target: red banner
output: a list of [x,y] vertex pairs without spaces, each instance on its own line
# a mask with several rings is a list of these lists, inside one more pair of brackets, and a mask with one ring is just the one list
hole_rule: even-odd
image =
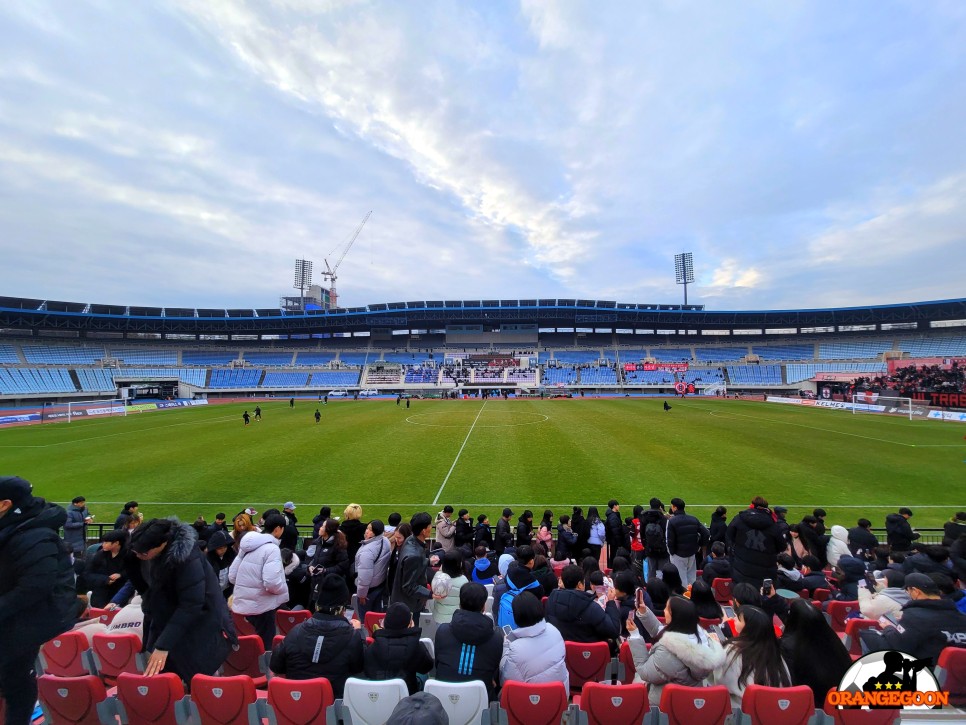
[[639,366],[639,368],[644,371],[659,371],[680,372],[684,372],[688,371],[689,367],[688,363],[645,363]]

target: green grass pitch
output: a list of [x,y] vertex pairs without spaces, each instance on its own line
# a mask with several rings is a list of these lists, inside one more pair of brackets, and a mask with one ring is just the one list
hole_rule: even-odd
[[414,401],[410,410],[392,400],[330,400],[316,426],[314,401],[299,400],[291,410],[287,400],[262,402],[263,420],[244,427],[241,412],[255,408],[250,402],[0,430],[1,470],[32,480],[36,493],[63,504],[82,493],[99,521],[112,521],[124,500],[137,499],[146,517],[176,514],[187,520],[225,510],[230,516],[249,503],[261,510],[294,499],[301,522],[308,522],[323,503],[339,512],[350,501],[363,504],[365,518],[438,509],[447,503],[497,518],[503,505],[533,509],[538,520],[544,507],[565,514],[573,504],[604,506],[611,497],[618,499],[628,515],[633,504],[681,495],[695,515],[707,521],[715,505],[727,504],[731,516],[757,493],[788,508],[791,522],[820,505],[829,510],[829,522],[850,525],[862,514],[881,527],[886,513],[906,504],[915,511],[915,526],[939,526],[955,511],[966,508],[963,425],[719,399],[668,399],[674,409],[665,414],[661,398]]

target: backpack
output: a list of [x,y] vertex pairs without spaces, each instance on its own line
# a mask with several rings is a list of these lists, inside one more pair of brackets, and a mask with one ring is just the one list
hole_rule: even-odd
[[501,597],[500,602],[497,623],[499,627],[509,625],[511,628],[516,629],[516,624],[513,616],[512,607],[513,599],[524,590],[533,589],[539,586],[539,582],[535,581],[522,588],[517,588],[507,576],[506,580],[507,590]]
[[644,530],[644,543],[646,552],[648,556],[657,557],[666,556],[668,552],[666,540],[665,531],[658,523],[652,522],[647,525]]

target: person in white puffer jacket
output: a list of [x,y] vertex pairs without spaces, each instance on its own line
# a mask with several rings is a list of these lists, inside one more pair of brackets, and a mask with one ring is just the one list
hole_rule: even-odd
[[564,641],[559,631],[543,618],[543,608],[540,600],[530,592],[524,591],[515,597],[512,606],[516,627],[504,638],[504,647],[500,667],[501,679],[532,683],[562,682],[569,693],[569,675],[565,662],[566,654]]
[[831,527],[831,537],[827,545],[827,559],[830,567],[836,566],[841,556],[851,556],[851,552],[848,545],[848,531],[844,526],[836,525]]
[[231,608],[233,612],[244,616],[261,638],[266,650],[270,650],[276,630],[275,621],[275,612],[288,601],[288,588],[284,572],[279,541],[285,527],[285,519],[280,515],[272,515],[265,522],[265,533],[246,532],[239,543],[239,553],[229,569],[229,580],[234,586]]

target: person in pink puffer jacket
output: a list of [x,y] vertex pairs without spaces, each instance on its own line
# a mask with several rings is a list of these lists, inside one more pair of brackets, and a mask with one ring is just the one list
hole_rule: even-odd
[[275,612],[288,601],[288,590],[278,541],[285,529],[285,519],[280,515],[272,515],[265,522],[264,529],[266,533],[246,532],[240,542],[238,555],[229,569],[229,580],[234,586],[231,608],[233,612],[244,616],[253,627],[262,640],[266,650],[270,650],[275,633]]

